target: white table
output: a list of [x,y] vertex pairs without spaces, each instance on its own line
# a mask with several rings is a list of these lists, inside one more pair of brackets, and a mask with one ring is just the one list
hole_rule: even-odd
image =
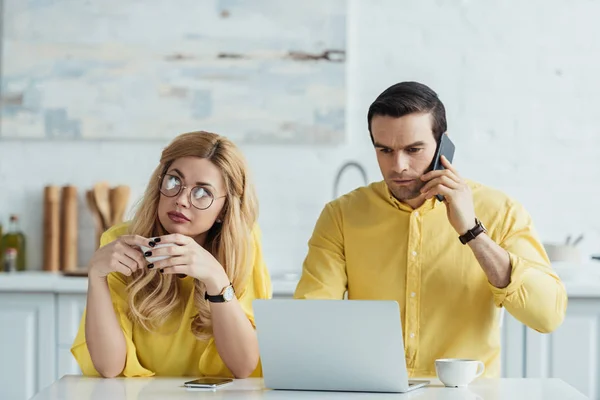
[[509,399],[514,400],[555,400],[575,400],[588,398],[559,379],[478,379],[467,388],[446,388],[436,380],[432,380],[432,385],[405,394],[290,391],[269,390],[264,388],[262,379],[255,378],[238,380],[215,391],[207,390],[191,390],[183,387],[183,382],[194,378],[121,378],[113,379],[91,378],[79,376],[65,376],[40,392],[32,400],[113,400],[194,399],[284,399],[394,399],[481,400]]

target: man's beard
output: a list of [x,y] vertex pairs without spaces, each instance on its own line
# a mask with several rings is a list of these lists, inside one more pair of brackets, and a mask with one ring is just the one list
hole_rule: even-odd
[[392,181],[388,184],[389,189],[393,195],[397,200],[402,201],[411,200],[421,195],[420,191],[426,183],[417,178],[411,185],[407,186],[400,186],[396,184]]

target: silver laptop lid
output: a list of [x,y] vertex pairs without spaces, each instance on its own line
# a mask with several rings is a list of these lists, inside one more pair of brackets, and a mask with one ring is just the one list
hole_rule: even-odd
[[330,300],[259,299],[253,301],[253,305],[265,386],[274,389],[397,392],[409,391],[399,306],[396,301]]

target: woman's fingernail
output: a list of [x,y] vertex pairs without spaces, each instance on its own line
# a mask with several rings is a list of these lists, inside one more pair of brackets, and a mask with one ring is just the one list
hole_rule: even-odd
[[158,243],[162,240],[159,238],[155,238],[152,240],[156,243]]
[[150,241],[149,244],[150,247],[153,247],[157,244],[153,241]]
[[150,251],[148,251],[143,254],[145,255],[143,256],[148,257],[152,255],[152,252]]
[[154,265],[155,264],[151,263],[147,265],[147,268],[151,269],[152,267],[153,269]]

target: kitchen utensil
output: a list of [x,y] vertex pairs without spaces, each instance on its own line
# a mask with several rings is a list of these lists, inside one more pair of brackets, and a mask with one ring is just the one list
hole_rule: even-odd
[[96,205],[95,198],[93,190],[87,190],[86,193],[86,202],[91,213],[94,221],[95,227],[95,237],[96,241],[95,245],[97,249],[100,243],[100,239],[102,234],[105,230],[103,224],[102,217]]
[[110,195],[110,190],[109,186],[107,182],[99,182],[94,185],[93,189],[93,193],[96,206],[100,214],[102,221],[102,226],[104,231],[108,229],[111,225]]
[[575,239],[572,245],[575,246],[583,239],[584,235],[582,233],[580,236]]
[[77,188],[74,186],[65,186],[62,188],[61,239],[60,243],[61,251],[61,269],[64,271],[70,271],[77,268],[78,261],[77,257],[78,235],[78,219],[77,196]]
[[123,217],[129,200],[130,194],[130,190],[129,186],[121,185],[111,189],[109,195],[110,199],[111,221],[111,225],[115,225],[123,222]]
[[59,190],[58,186],[46,186],[44,189],[44,211],[43,228],[44,240],[43,244],[44,248],[43,271],[58,271],[60,259],[60,227]]

